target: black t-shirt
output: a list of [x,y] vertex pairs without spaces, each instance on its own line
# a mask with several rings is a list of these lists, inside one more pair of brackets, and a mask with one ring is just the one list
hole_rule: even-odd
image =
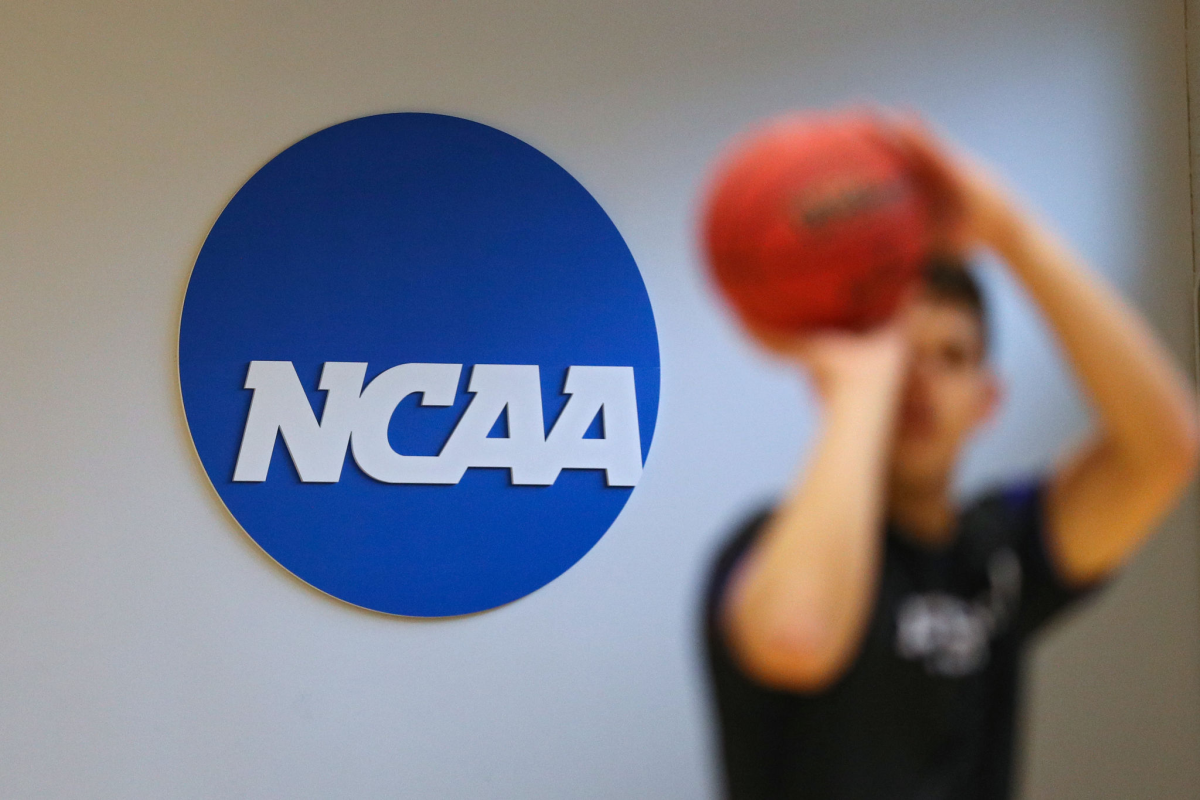
[[941,550],[924,549],[889,529],[873,613],[857,659],[834,685],[821,693],[801,694],[775,690],[752,680],[735,663],[718,623],[720,600],[730,572],[759,533],[770,512],[753,517],[719,553],[708,588],[705,621],[708,658],[719,718],[727,795],[734,800],[793,798],[829,800],[1002,800],[1009,797],[1017,694],[1023,645],[1035,630],[1082,593],[1066,589],[1048,561],[1042,534],[1042,487],[1035,482],[984,495],[961,513],[954,542]]

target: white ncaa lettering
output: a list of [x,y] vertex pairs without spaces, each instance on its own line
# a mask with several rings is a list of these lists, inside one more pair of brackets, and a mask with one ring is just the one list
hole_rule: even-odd
[[[405,363],[382,372],[363,389],[366,363],[326,362],[318,389],[328,392],[319,424],[291,361],[252,361],[244,386],[254,391],[232,480],[239,482],[265,482],[277,434],[282,436],[302,482],[338,482],[348,446],[359,468],[374,479],[391,484],[457,484],[469,467],[508,468],[514,485],[553,485],[562,469],[604,469],[608,486],[633,487],[640,477],[642,465],[633,368],[625,367],[572,366],[568,369],[564,392],[571,396],[547,437],[545,433],[538,366],[475,364],[467,390],[475,395],[438,456],[404,455],[393,451],[386,433],[397,406],[410,394],[421,393],[421,406],[449,406],[454,403],[462,364]],[[508,437],[487,436],[502,413],[507,413]],[[603,428],[603,438],[583,438],[598,414]]]

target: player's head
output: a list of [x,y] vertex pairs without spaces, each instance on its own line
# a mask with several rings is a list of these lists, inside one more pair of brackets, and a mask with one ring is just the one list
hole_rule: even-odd
[[985,302],[978,284],[962,262],[941,257],[928,264],[922,289],[905,315],[912,349],[909,371],[902,395],[891,457],[891,481],[895,488],[906,491],[940,490],[946,488],[963,446],[975,431],[994,414],[1000,389],[987,357],[989,341]]

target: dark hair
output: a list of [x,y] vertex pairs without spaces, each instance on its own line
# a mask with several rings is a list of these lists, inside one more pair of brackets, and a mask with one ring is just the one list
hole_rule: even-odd
[[959,258],[947,256],[938,256],[931,259],[926,266],[924,273],[925,292],[934,300],[957,304],[966,308],[978,320],[983,352],[987,353],[990,343],[988,317],[985,299],[979,283],[971,273],[967,264]]

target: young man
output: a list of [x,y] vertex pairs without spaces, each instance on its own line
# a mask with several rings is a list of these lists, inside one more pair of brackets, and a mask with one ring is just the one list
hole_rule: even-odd
[[[707,642],[719,716],[727,787],[730,798],[995,799],[1008,798],[1021,656],[1030,636],[1055,613],[1102,581],[1136,550],[1190,482],[1200,446],[1194,400],[1186,382],[1145,324],[1058,239],[1018,205],[982,167],[938,142],[915,120],[886,123],[939,197],[945,251],[960,255],[935,260],[921,289],[887,327],[864,334],[822,332],[791,339],[763,334],[761,343],[808,372],[822,403],[821,429],[804,473],[774,510],[751,521],[720,554],[708,593]],[[1000,391],[986,359],[986,326],[979,291],[959,260],[977,246],[991,248],[1023,284],[1053,328],[1098,418],[1092,436],[1045,475],[992,492],[960,509],[951,496],[952,472],[965,441],[995,411]]]

